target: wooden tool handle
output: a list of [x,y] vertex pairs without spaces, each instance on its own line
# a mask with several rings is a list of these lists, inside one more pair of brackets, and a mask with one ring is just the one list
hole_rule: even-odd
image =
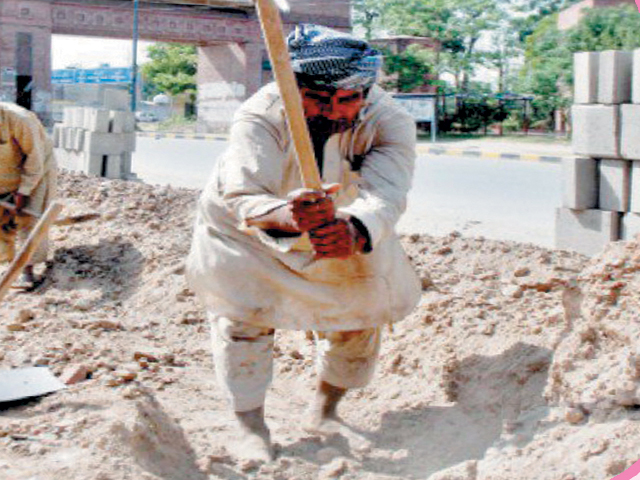
[[304,113],[301,96],[291,64],[289,53],[286,45],[281,17],[278,9],[272,0],[255,0],[261,25],[275,78],[283,101],[289,129],[296,153],[304,187],[320,190],[322,186],[322,181],[318,169]]
[[[4,201],[0,201],[0,207],[4,208],[8,210],[13,213],[17,212],[16,211],[16,206],[13,204],[9,202]],[[25,208],[23,208],[20,213],[31,216],[35,218],[40,218],[39,214],[29,209]]]
[[0,281],[0,302],[4,298],[14,281],[28,263],[47,233],[48,229],[52,226],[63,207],[59,202],[53,202],[44,213],[30,234],[27,240],[17,255]]

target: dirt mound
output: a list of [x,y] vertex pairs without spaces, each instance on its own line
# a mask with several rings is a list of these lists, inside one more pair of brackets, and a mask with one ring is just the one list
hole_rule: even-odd
[[84,367],[89,378],[42,400],[0,412],[0,478],[11,480],[106,480],[293,479],[568,480],[604,480],[620,473],[640,458],[638,442],[640,353],[637,349],[640,252],[638,242],[614,244],[598,259],[516,243],[463,237],[455,232],[445,237],[405,236],[403,242],[422,279],[423,297],[414,313],[385,333],[378,374],[369,387],[351,393],[339,409],[345,423],[328,435],[309,435],[299,427],[312,394],[314,348],[302,332],[278,332],[274,382],[267,399],[267,420],[277,444],[278,459],[268,466],[239,461],[232,453],[237,437],[233,420],[215,384],[205,315],[185,283],[183,265],[189,246],[197,192],[62,174],[62,196],[68,200],[67,215],[98,211],[100,220],[55,229],[47,282],[34,294],[12,292],[0,306],[1,368],[47,365],[58,375]]

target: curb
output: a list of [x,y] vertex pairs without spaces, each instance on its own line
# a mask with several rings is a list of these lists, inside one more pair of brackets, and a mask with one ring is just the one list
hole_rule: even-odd
[[466,157],[490,159],[501,159],[548,163],[560,163],[565,158],[573,158],[568,156],[555,156],[531,154],[523,154],[504,152],[494,152],[475,150],[455,149],[450,149],[438,147],[431,147],[419,144],[417,147],[417,154],[427,154],[449,156]]
[[[416,149],[418,154],[426,154],[448,156],[467,157],[481,159],[501,159],[548,163],[560,163],[563,158],[571,158],[568,156],[554,156],[531,154],[522,154],[506,152],[495,152],[436,147],[432,147],[422,144],[418,144]],[[228,136],[217,134],[175,133],[149,132],[144,132],[138,131],[137,136],[157,139],[180,139],[205,140],[228,141]]]
[[136,132],[137,136],[157,139],[180,139],[203,140],[210,140],[227,141],[229,137],[225,136],[216,134],[206,134],[184,133],[173,133],[151,132],[147,132],[139,131]]

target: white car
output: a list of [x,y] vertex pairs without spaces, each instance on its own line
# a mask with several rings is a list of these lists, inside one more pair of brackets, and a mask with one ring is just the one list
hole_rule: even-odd
[[146,111],[139,111],[141,112],[136,112],[135,116],[137,121],[142,122],[154,122],[158,121],[158,118],[155,113]]

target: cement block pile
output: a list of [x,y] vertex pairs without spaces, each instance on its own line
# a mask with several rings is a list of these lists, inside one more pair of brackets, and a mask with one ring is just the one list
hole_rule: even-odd
[[136,145],[135,122],[134,114],[126,109],[126,105],[116,104],[111,103],[104,106],[113,108],[69,107],[64,108],[62,124],[58,124],[54,127],[53,138],[57,161],[61,168],[82,172],[88,175],[106,177],[112,179],[134,179],[135,175],[131,172],[131,157]]
[[629,240],[640,232],[640,50],[626,51],[582,52],[574,55],[574,76],[575,88],[572,115],[574,157],[563,160],[563,206],[556,211],[556,247],[575,251],[587,255],[597,255],[610,241]]

